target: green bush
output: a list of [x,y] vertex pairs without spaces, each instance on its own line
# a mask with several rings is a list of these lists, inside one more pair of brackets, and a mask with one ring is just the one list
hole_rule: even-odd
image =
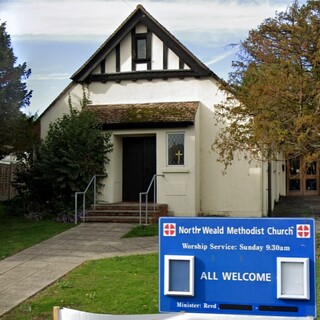
[[96,117],[93,113],[86,111],[84,106],[81,112],[73,108],[70,101],[70,114],[64,116],[50,125],[48,133],[45,139],[29,153],[25,153],[20,159],[16,175],[15,185],[26,208],[28,213],[39,212],[60,212],[73,207],[75,192],[84,190],[88,184],[93,175],[105,175],[105,165],[109,162],[108,154],[112,151],[113,147],[110,141],[111,133],[101,132],[101,125]]

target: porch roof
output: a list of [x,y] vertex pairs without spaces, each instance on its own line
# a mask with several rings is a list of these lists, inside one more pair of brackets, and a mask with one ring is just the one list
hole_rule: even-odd
[[97,105],[90,105],[86,107],[88,111],[95,113],[98,117],[103,126],[104,129],[131,128],[170,127],[184,127],[194,125],[195,118],[199,105],[199,101],[191,101],[187,102],[170,102],[152,103],[130,104],[119,104]]

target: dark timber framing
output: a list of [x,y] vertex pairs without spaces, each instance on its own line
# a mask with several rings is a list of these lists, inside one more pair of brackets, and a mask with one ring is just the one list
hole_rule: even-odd
[[[80,69],[73,74],[71,78],[74,81],[79,83],[97,81],[104,82],[109,81],[113,81],[145,79],[161,78],[166,79],[172,77],[212,77],[220,82],[220,78],[215,74],[200,61],[169,32],[160,24],[139,4],[136,9],[122,24],[105,42]],[[150,37],[149,42],[150,46],[148,50],[151,50],[151,36],[153,32],[164,44],[163,70],[151,71],[151,56],[150,61],[146,61],[147,65],[147,71],[135,71],[133,66],[132,72],[120,73],[120,57],[121,53],[119,44],[126,36],[135,30],[136,26],[141,23],[148,29],[147,38]],[[116,58],[117,62],[116,69],[116,73],[109,73],[93,74],[93,72],[101,63],[113,50],[116,50]],[[168,48],[172,51],[179,57],[180,61],[179,65],[185,64],[191,69],[168,70]],[[136,66],[136,61],[132,64]],[[140,34],[134,33],[138,36]]]
[[163,44],[163,69],[166,70],[168,69],[168,47],[164,42]]
[[184,62],[180,57],[179,62],[179,69],[184,69]]
[[127,72],[107,74],[94,74],[90,76],[90,82],[94,82],[96,81],[101,82],[123,80],[133,80],[133,81],[145,79],[151,80],[154,79],[161,79],[159,78],[165,79],[171,77],[179,78],[192,77],[200,78],[203,75],[194,73],[192,70],[184,69],[179,70],[168,70],[165,74],[161,71],[143,71]]
[[156,122],[136,123],[127,123],[107,124],[102,124],[102,129],[108,131],[108,130],[125,129],[148,129],[153,128],[151,129],[168,128],[184,128],[195,125],[193,121],[183,121],[185,122],[180,122],[160,123]]
[[118,44],[117,45],[115,49],[116,51],[116,72],[120,72],[121,70],[121,64],[120,57],[121,59],[120,52],[120,43]]
[[104,74],[105,73],[105,69],[106,59],[103,59],[100,64],[101,73]]

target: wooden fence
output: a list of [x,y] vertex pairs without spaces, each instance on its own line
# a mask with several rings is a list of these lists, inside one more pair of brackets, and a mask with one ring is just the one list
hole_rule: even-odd
[[12,185],[12,181],[14,180],[14,176],[16,169],[16,165],[13,163],[7,163],[9,164],[4,163],[0,163],[0,201],[8,200],[12,198],[17,195],[17,193],[15,189]]

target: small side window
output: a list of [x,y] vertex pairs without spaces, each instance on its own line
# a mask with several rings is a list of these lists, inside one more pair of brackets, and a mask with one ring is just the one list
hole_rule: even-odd
[[168,137],[167,141],[168,149],[168,165],[171,166],[183,166],[185,163],[185,137],[184,133],[168,133],[167,137]]

